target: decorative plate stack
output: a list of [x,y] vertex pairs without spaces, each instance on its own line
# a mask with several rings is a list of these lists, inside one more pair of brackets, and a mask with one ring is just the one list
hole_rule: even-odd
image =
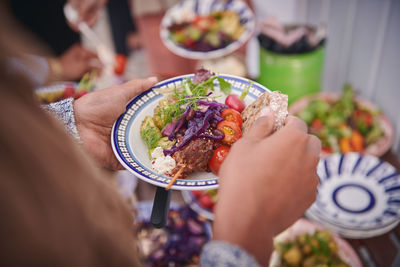
[[330,230],[348,238],[361,239],[381,235],[391,230],[399,223],[400,217],[400,175],[393,166],[385,162],[374,156],[355,153],[348,153],[346,154],[333,154],[319,162],[317,172],[320,179],[317,198],[313,205],[307,210],[306,215],[308,218],[323,225]]

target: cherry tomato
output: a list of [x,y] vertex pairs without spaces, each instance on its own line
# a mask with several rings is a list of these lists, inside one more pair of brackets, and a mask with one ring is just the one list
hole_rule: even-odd
[[217,129],[223,132],[224,133],[224,137],[222,140],[222,142],[226,144],[231,145],[239,139],[242,135],[241,129],[235,122],[227,120],[223,120],[217,125]]
[[125,67],[127,60],[126,56],[122,54],[117,54],[115,58],[114,73],[117,75],[122,75],[124,73],[125,69]]
[[89,92],[85,91],[79,91],[79,92],[75,94],[75,99],[77,99],[83,96]]
[[229,94],[225,100],[225,104],[231,108],[239,112],[240,113],[245,109],[245,105],[244,101],[240,100],[239,96],[235,94]]
[[212,26],[216,24],[217,22],[213,17],[205,16],[198,16],[193,22],[193,23],[196,27],[202,31],[204,31],[209,30]]
[[315,118],[312,122],[311,127],[316,129],[318,130],[322,129],[323,125],[323,123],[321,119],[317,118]]
[[231,121],[235,122],[241,129],[242,125],[242,119],[241,114],[237,111],[233,109],[229,108],[230,109],[224,109],[221,113],[221,117],[225,119],[223,120]]
[[183,43],[184,46],[188,48],[190,48],[194,46],[195,45],[195,41],[189,37],[186,37],[185,41]]
[[211,158],[208,163],[208,165],[211,171],[214,173],[218,175],[220,167],[223,162],[228,154],[230,150],[230,147],[226,146],[221,146],[219,147],[213,151],[213,154]]
[[205,208],[210,209],[215,205],[213,201],[212,200],[212,196],[208,194],[203,194],[199,199],[199,204]]
[[73,87],[69,86],[68,86],[64,89],[62,98],[67,98],[74,97],[75,93],[75,89]]

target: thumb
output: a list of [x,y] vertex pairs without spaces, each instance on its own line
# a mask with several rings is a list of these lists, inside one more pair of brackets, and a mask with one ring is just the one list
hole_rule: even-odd
[[126,103],[139,94],[146,90],[150,88],[158,81],[157,77],[150,77],[146,79],[135,79],[120,85],[120,91],[122,95],[123,99]]
[[246,136],[247,137],[257,139],[262,139],[272,134],[274,127],[274,115],[272,111],[269,107],[265,107],[260,110],[261,111],[257,114],[258,118],[253,124],[249,130]]

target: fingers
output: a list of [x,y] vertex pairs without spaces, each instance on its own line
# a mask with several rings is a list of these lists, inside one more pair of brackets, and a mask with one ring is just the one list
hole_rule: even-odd
[[307,126],[305,122],[297,117],[290,115],[289,115],[286,120],[285,127],[283,128],[289,128],[293,129],[294,128],[306,133],[308,132]]
[[258,139],[261,139],[266,137],[272,134],[274,127],[274,115],[269,107],[266,107],[261,110],[259,114],[259,118],[256,120],[246,135],[246,137]]
[[157,82],[157,78],[155,77],[150,77],[146,79],[138,79],[132,80],[119,86],[118,87],[123,98],[126,103],[139,94],[144,91],[150,88]]
[[319,157],[319,156],[321,152],[321,142],[319,138],[313,135],[309,135],[307,146],[307,149],[309,153],[317,157]]

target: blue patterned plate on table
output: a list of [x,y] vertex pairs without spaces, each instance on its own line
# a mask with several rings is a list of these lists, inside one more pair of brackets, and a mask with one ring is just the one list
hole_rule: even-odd
[[[180,2],[168,10],[162,20],[160,30],[161,39],[165,46],[172,52],[182,57],[192,59],[199,59],[203,60],[221,57],[229,54],[235,51],[243,45],[251,36],[255,30],[255,18],[253,13],[249,7],[242,1],[236,0],[229,0],[225,1],[217,0],[185,0]],[[174,43],[170,38],[169,26],[179,21],[183,22],[192,17],[198,15],[204,16],[217,11],[232,11],[238,14],[241,24],[244,28],[244,31],[237,40],[224,47],[206,52],[189,50]]]
[[[193,73],[169,79],[161,82],[157,84],[152,88],[144,92],[130,101],[126,108],[126,112],[120,116],[114,124],[112,129],[111,142],[114,153],[122,165],[129,171],[141,179],[156,186],[166,187],[172,178],[157,173],[153,170],[145,142],[140,138],[140,125],[146,116],[153,116],[155,108],[163,96],[157,89],[172,89],[181,84],[184,79],[193,77]],[[178,179],[171,188],[177,190],[206,190],[218,187],[218,177],[212,173],[204,172],[194,172],[185,179]],[[226,74],[218,74],[218,76],[223,78],[232,85],[232,93],[239,94],[252,83],[249,92],[244,100],[246,104],[250,104],[258,97],[265,92],[270,90],[261,85],[248,79]],[[219,89],[219,84],[215,83],[215,94],[221,96],[217,101],[223,103],[226,97]]]
[[317,198],[315,202],[306,212],[307,217],[322,224],[331,230],[349,238],[366,238],[382,234],[396,226],[400,219],[400,175],[393,166],[385,162],[374,156],[355,153],[349,153],[347,154],[334,154],[320,161],[317,170],[320,181]]

